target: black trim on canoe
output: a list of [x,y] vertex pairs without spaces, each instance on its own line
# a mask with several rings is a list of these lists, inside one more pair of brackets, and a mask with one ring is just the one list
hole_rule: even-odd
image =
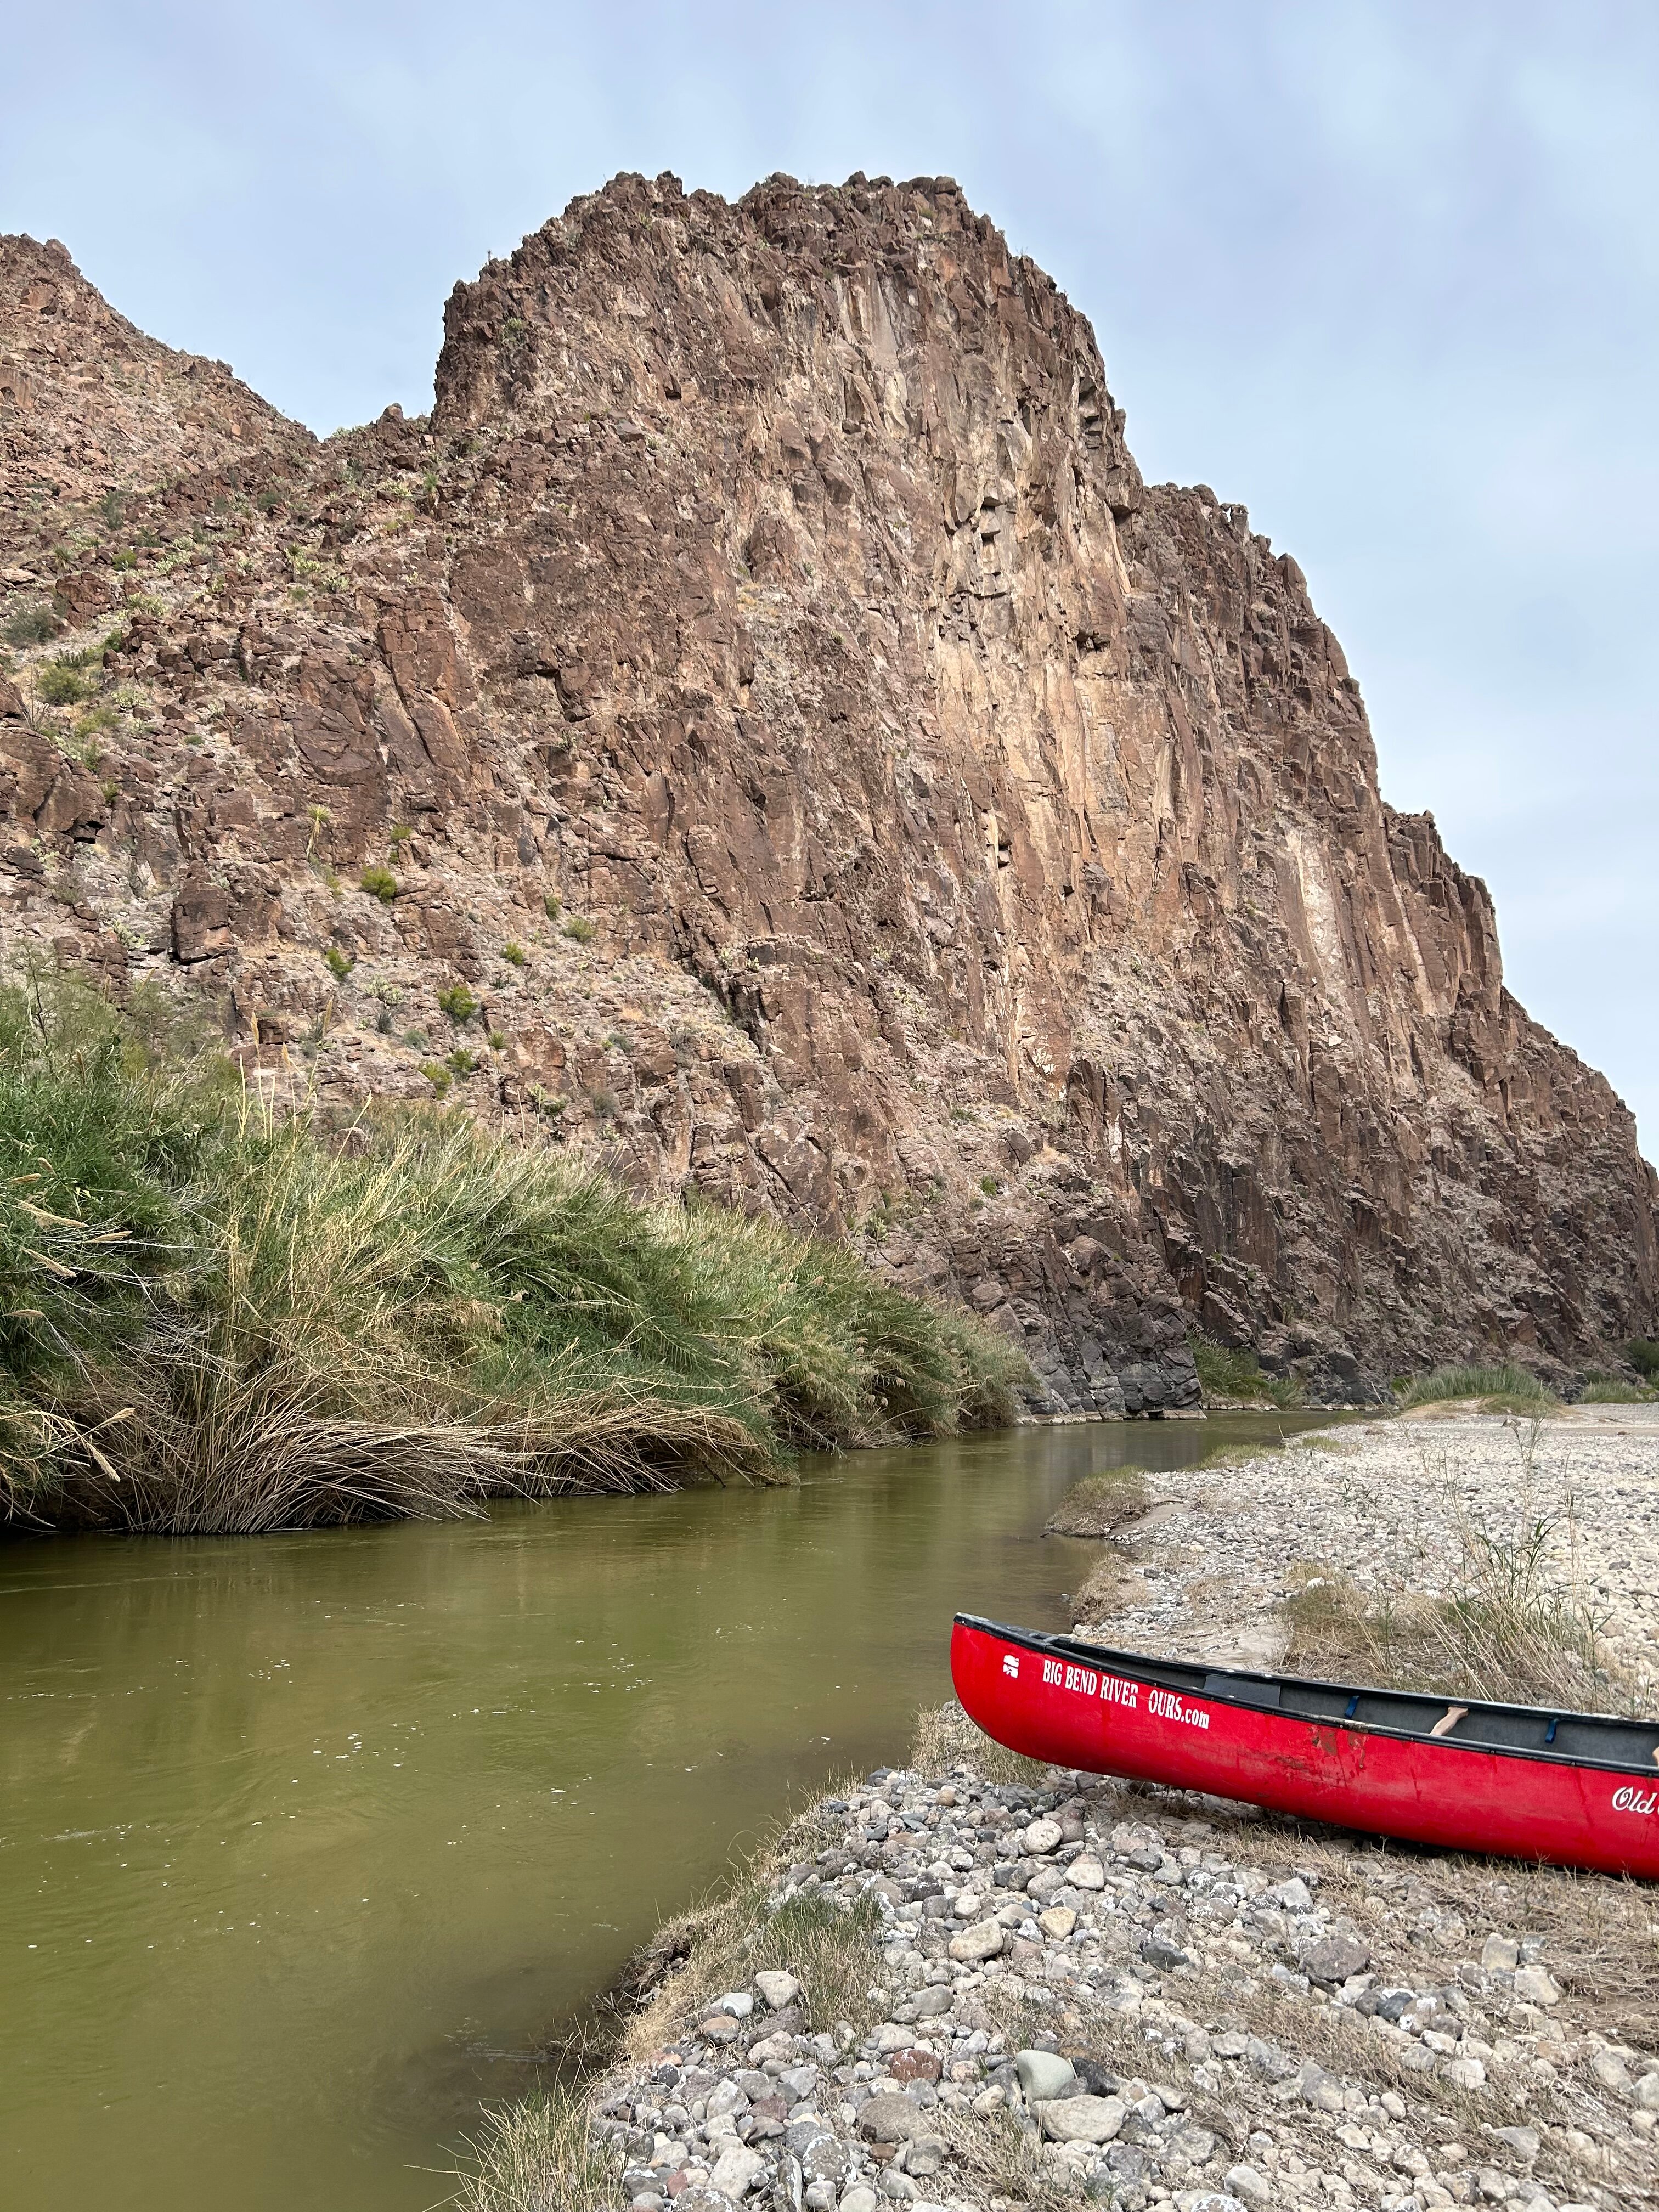
[[1650,1782],[1659,1778],[1659,1723],[1461,1698],[1455,1701],[1442,1694],[1403,1692],[1173,1661],[1098,1646],[1076,1638],[1029,1631],[960,1613],[957,1622],[1040,1654],[1068,1658],[1125,1678],[1255,1711],[1273,1710],[1291,1719],[1322,1723],[1426,1744],[1643,1777]]

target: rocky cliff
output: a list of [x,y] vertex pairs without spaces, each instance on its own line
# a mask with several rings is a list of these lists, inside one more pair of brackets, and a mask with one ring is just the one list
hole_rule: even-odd
[[738,203],[623,176],[453,294],[429,420],[398,415],[317,445],[234,382],[131,331],[51,246],[0,244],[0,401],[11,682],[0,690],[5,938],[128,981],[179,970],[222,1017],[255,1082],[330,1098],[442,1093],[602,1154],[638,1185],[771,1209],[866,1239],[872,1265],[971,1302],[1024,1340],[1055,1407],[1134,1412],[1193,1402],[1192,1331],[1248,1346],[1324,1396],[1365,1397],[1390,1370],[1500,1350],[1569,1370],[1652,1328],[1659,1294],[1654,1180],[1613,1091],[1505,992],[1490,897],[1444,854],[1432,821],[1384,805],[1360,692],[1297,569],[1210,491],[1141,483],[1087,321],[944,179],[811,189],[774,178]]

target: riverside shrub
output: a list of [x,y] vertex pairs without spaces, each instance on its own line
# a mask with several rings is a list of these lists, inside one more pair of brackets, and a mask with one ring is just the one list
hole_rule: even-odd
[[690,1473],[777,1479],[787,1449],[894,1442],[1006,1420],[1026,1369],[1018,1352],[970,1315],[884,1286],[845,1249],[708,1206],[640,1205],[605,1176],[452,1111],[384,1108],[340,1127],[313,1113],[277,1119],[250,1105],[219,1058],[108,1009],[88,988],[60,985],[0,993],[0,1519],[242,1531],[319,1522],[470,1511],[488,1494],[671,1486]]

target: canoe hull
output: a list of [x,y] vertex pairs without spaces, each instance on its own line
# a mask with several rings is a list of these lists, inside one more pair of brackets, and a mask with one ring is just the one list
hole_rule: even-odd
[[1652,1777],[1396,1735],[1337,1721],[1313,1720],[1137,1679],[1116,1653],[1117,1668],[1043,1650],[1043,1640],[959,1619],[953,1632],[951,1667],[958,1698],[971,1718],[1000,1744],[1041,1761],[1228,1797],[1336,1825],[1448,1849],[1659,1879],[1659,1771]]

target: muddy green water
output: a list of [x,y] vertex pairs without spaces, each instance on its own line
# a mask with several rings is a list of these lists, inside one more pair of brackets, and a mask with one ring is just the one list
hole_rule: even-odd
[[800,1487],[501,1509],[488,1523],[384,1528],[242,1541],[64,1540],[0,1551],[0,2201],[16,2212],[99,2206],[149,2212],[418,2212],[448,2195],[454,2149],[483,2100],[526,2087],[557,2024],[611,1978],[659,1919],[702,1893],[776,1814],[835,1775],[902,1758],[915,1710],[948,1694],[948,1626],[957,1607],[1057,1626],[1092,1547],[1040,1534],[1059,1495],[1082,1474],[1122,1463],[1175,1473],[1230,1441],[1276,1432],[1277,1418],[1033,1430],[811,1467]]

